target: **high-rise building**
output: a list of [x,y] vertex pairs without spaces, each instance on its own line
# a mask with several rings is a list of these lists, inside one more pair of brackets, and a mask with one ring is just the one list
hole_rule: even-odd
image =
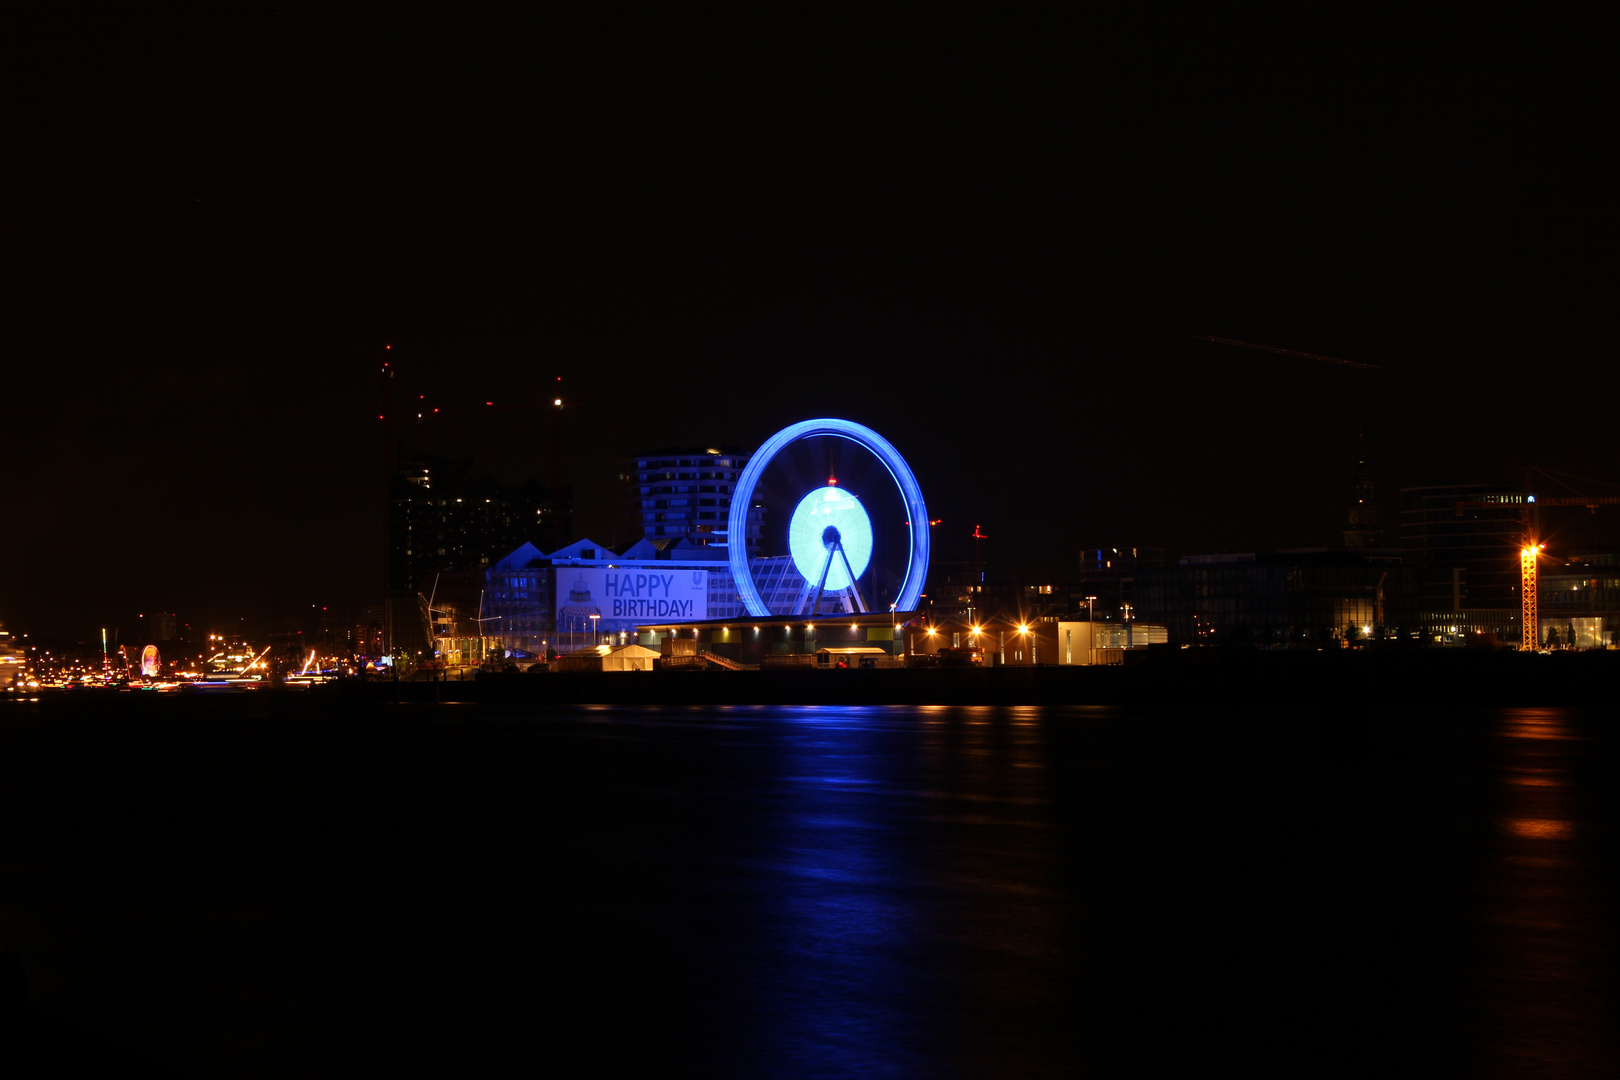
[[387,631],[390,651],[416,651],[428,643],[418,595],[432,576],[458,570],[479,570],[526,542],[568,541],[572,530],[570,497],[566,487],[557,493],[532,480],[516,485],[505,485],[488,476],[474,474],[471,461],[433,456],[400,446],[400,462],[390,485]]
[[1164,566],[1166,556],[1165,549],[1157,547],[1108,546],[1080,550],[1080,586],[1083,595],[1093,597],[1086,609],[1093,618],[1108,619],[1125,617],[1128,608],[1136,604],[1135,583],[1139,571]]
[[[729,544],[728,523],[733,488],[749,456],[735,446],[699,448],[672,448],[641,454],[622,463],[621,478],[625,496],[645,538],[657,545],[667,546],[683,539],[694,545],[724,547]],[[763,523],[763,511],[757,507],[750,509],[745,544],[750,555],[758,555]]]
[[1401,489],[1401,553],[1403,565],[1414,568],[1416,620],[1423,625],[1464,626],[1506,635],[1514,632],[1519,610],[1519,548],[1522,538],[1521,497],[1495,504],[1458,506],[1492,502],[1489,497],[1514,494],[1501,484],[1453,483]]
[[404,449],[390,489],[389,584],[391,589],[415,589],[431,573],[486,564],[525,542],[559,536],[566,540],[571,530],[571,513],[566,490],[558,500],[548,488],[533,480],[517,485],[505,485],[487,476],[475,475],[469,460],[436,457]]

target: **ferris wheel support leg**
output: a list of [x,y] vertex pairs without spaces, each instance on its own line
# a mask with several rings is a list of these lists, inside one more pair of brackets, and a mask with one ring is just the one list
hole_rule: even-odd
[[814,588],[813,584],[809,581],[805,580],[790,614],[797,615],[804,614],[807,610],[807,605]]
[[824,563],[815,592],[814,599],[810,612],[812,616],[818,613],[821,600],[825,587],[825,583],[831,568],[834,551],[840,546],[836,543],[828,549],[827,557]]
[[864,614],[868,609],[859,591],[856,576],[841,543],[836,545],[838,553],[842,558],[850,581],[849,591],[853,595],[856,608]]

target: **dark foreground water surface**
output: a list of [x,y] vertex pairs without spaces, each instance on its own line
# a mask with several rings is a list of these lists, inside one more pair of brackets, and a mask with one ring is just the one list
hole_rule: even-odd
[[992,1077],[1102,1075],[1365,1075],[1616,1076],[1619,743],[1606,710],[1467,710],[1438,715],[1374,706],[1284,711],[875,707],[575,708],[559,711],[281,700],[130,699],[0,705],[0,952],[21,955],[34,1039],[101,1040],[187,1076],[523,1075]]

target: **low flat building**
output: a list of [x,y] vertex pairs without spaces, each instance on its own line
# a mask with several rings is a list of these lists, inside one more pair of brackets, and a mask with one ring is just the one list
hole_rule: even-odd
[[1543,567],[1538,573],[1539,643],[1545,647],[1563,649],[1615,648],[1620,642],[1620,555],[1601,554],[1568,557]]
[[915,621],[905,627],[905,652],[913,656],[939,656],[941,660],[956,659],[967,652],[975,666],[994,667],[1109,664],[1122,663],[1125,652],[1168,641],[1165,626],[1135,622],[1068,620],[1053,617],[1017,620],[992,618],[979,623],[955,619]]
[[552,670],[559,672],[616,672],[651,671],[659,653],[638,644],[616,645],[599,645],[579,649],[560,657],[552,663]]
[[917,613],[880,612],[827,615],[814,617],[796,616],[749,617],[649,623],[638,627],[637,642],[666,655],[711,655],[736,664],[769,666],[774,658],[800,656],[808,658],[827,648],[879,648],[892,657],[901,654],[910,623],[917,621]]
[[1168,630],[1164,625],[1131,621],[1060,621],[1057,625],[1056,657],[1054,662],[1060,665],[1120,664],[1128,651],[1145,650],[1149,645],[1168,643]]
[[1411,576],[1397,552],[1377,549],[1322,548],[1274,552],[1184,556],[1177,565],[1139,570],[1136,579],[1138,621],[1165,626],[1170,643],[1187,644],[1309,645],[1373,636],[1385,629],[1413,621]]

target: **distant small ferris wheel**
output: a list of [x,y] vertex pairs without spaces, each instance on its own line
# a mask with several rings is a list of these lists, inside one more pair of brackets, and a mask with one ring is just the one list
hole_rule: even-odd
[[[896,611],[914,611],[924,586],[930,553],[929,520],[923,497],[912,471],[892,444],[866,426],[847,420],[825,418],[802,421],[777,432],[753,454],[733,489],[728,517],[729,563],[741,601],[749,614],[759,617],[802,612],[771,612],[753,578],[746,545],[748,515],[756,485],[774,458],[793,443],[822,435],[850,440],[876,456],[891,477],[906,508],[909,539],[906,555],[906,570],[893,607]],[[794,510],[788,531],[789,554],[806,584],[799,603],[815,614],[824,593],[846,593],[858,611],[868,610],[857,584],[872,558],[874,541],[872,525],[859,497],[831,484],[805,493]]]

